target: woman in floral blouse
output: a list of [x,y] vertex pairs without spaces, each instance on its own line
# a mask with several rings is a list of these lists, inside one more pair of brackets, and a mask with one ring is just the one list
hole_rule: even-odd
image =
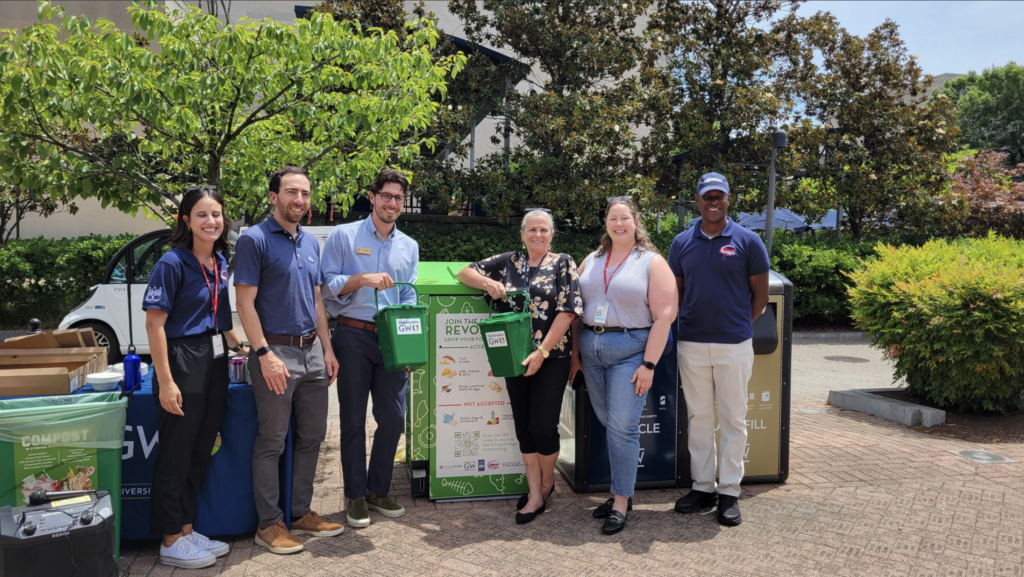
[[[554,491],[554,468],[559,452],[558,422],[563,392],[568,379],[572,347],[571,323],[583,310],[576,266],[570,255],[549,252],[554,230],[551,214],[546,210],[531,210],[524,216],[521,226],[521,236],[525,249],[497,255],[465,267],[458,273],[458,279],[465,285],[483,290],[494,300],[505,299],[507,291],[526,290],[529,295],[529,308],[532,315],[534,350],[523,363],[527,368],[525,375],[506,379],[516,432],[522,455],[530,492],[518,501],[516,519],[519,524],[528,523],[545,510],[545,501]],[[512,310],[509,302],[501,302],[498,307],[503,311]],[[521,297],[517,295],[507,300],[520,304]]]

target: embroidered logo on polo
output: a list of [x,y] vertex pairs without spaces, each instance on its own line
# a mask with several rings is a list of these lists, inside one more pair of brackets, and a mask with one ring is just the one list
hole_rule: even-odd
[[228,278],[228,272],[226,269],[222,269],[220,273],[220,277],[221,281],[226,282],[227,282]]
[[315,259],[311,256],[307,256],[308,260],[311,263],[315,263]]
[[152,303],[156,303],[161,300],[163,291],[162,287],[149,287],[145,296],[145,302]]
[[737,255],[737,249],[733,244],[728,244],[721,247],[719,251],[723,256],[730,257]]

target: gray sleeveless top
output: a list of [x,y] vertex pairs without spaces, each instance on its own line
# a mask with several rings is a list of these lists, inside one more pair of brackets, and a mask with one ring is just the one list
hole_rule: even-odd
[[651,262],[656,252],[634,248],[617,272],[612,276],[616,263],[608,267],[609,287],[605,296],[604,270],[608,254],[597,258],[596,251],[586,257],[584,271],[578,276],[584,305],[583,323],[596,327],[595,314],[600,303],[606,302],[610,305],[604,327],[649,328],[653,322],[648,300],[649,272]]

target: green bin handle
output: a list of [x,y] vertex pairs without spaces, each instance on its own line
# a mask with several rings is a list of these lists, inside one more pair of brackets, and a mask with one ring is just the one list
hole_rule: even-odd
[[[524,314],[528,308],[528,292],[521,290],[515,290],[513,291],[507,291],[506,296],[504,300],[508,300],[509,297],[516,294],[526,295],[527,299],[524,303]],[[493,306],[489,307],[489,312],[488,319],[490,319],[493,314],[494,310]],[[515,305],[510,304],[510,307]]]
[[[416,304],[419,305],[418,294],[415,284],[412,283],[396,282],[392,288],[394,288],[402,285],[412,287],[416,296]],[[375,307],[378,311],[380,310],[378,293],[380,292],[380,289],[375,289]]]

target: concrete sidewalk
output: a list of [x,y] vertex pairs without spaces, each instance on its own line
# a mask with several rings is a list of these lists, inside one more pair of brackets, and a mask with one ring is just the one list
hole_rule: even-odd
[[[371,512],[372,523],[367,529],[351,529],[336,538],[302,538],[306,551],[293,556],[276,556],[254,546],[251,535],[232,540],[232,552],[214,567],[199,571],[176,570],[156,563],[157,546],[127,547],[121,553],[132,562],[132,575],[306,576],[311,575],[606,575],[618,577],[637,575],[984,575],[1024,577],[1024,444],[979,445],[921,434],[867,415],[831,409],[825,402],[829,389],[891,386],[891,367],[865,343],[801,338],[793,348],[791,475],[786,484],[745,486],[740,503],[745,522],[736,528],[718,526],[713,513],[683,516],[673,512],[673,504],[686,490],[639,491],[625,531],[613,537],[602,536],[590,510],[607,498],[607,494],[577,495],[557,476],[556,492],[546,513],[529,525],[514,524],[514,500],[435,504],[425,499],[409,499],[408,474],[404,466],[396,466],[393,494],[409,509],[404,519],[388,519]],[[332,399],[329,435],[321,454],[313,508],[329,519],[344,523],[336,399]],[[948,451],[984,448],[1019,462],[1007,464],[976,464]]]

